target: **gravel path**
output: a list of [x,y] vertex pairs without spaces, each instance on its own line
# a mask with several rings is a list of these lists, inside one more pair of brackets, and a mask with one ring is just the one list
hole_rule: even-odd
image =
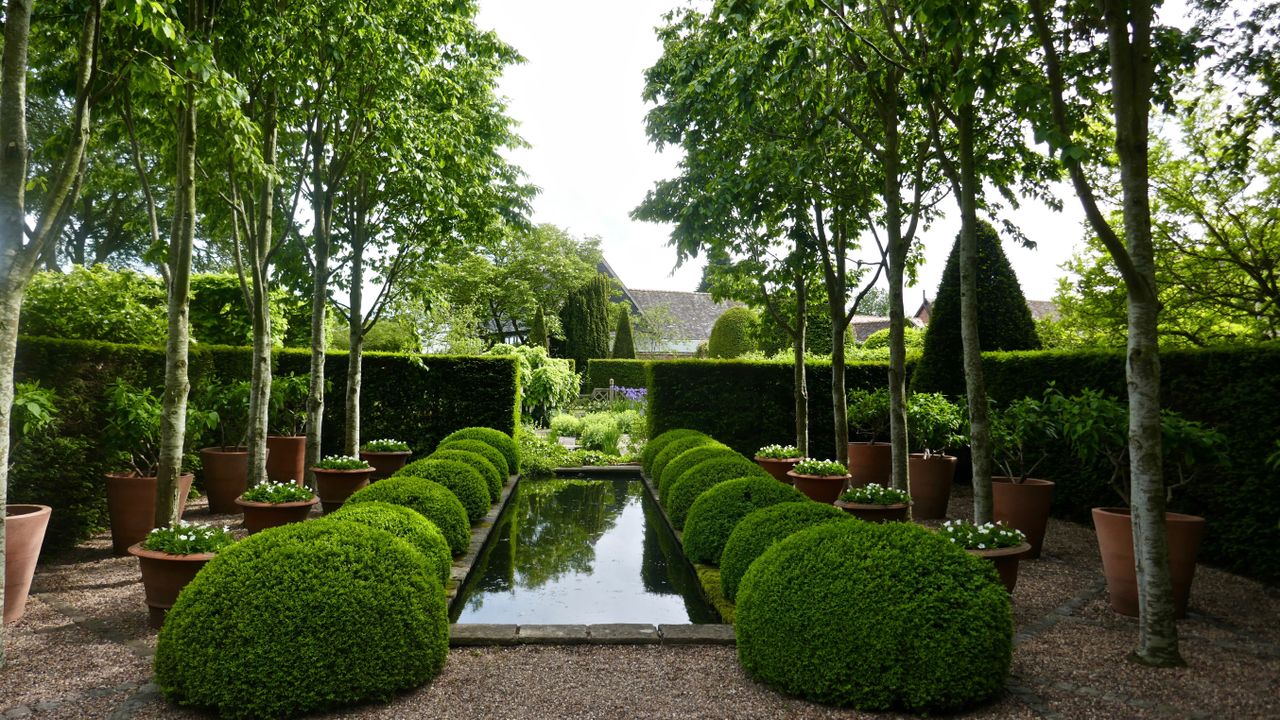
[[[975,718],[1280,718],[1280,593],[1261,584],[1203,566],[1198,569],[1189,619],[1178,623],[1187,667],[1171,670],[1146,669],[1125,660],[1136,638],[1136,623],[1109,611],[1092,528],[1052,520],[1043,559],[1023,563],[1013,605],[1018,634],[1009,691],[994,702],[964,715]],[[863,716],[784,697],[752,681],[740,670],[732,647],[523,647],[452,650],[444,673],[428,685],[389,704],[357,707],[330,718],[817,718]],[[148,628],[135,559],[113,557],[105,534],[48,561],[39,569],[26,617],[5,629],[9,666],[0,672],[0,718],[206,718],[210,716],[167,705],[150,686],[150,658],[156,635]],[[970,498],[960,487],[950,509],[956,518],[968,515]],[[186,517],[200,522],[212,519],[201,505],[193,504]]]

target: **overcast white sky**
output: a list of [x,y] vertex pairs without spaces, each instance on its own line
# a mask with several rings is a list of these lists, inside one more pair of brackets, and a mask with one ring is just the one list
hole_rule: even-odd
[[[520,133],[533,146],[511,155],[543,192],[533,202],[535,222],[556,224],[579,236],[600,235],[606,258],[630,288],[693,290],[701,274],[701,260],[674,271],[675,251],[667,245],[668,227],[632,221],[628,215],[657,180],[672,176],[679,156],[671,151],[661,155],[649,144],[644,129],[643,72],[659,58],[661,49],[653,31],[665,12],[680,5],[682,0],[630,0],[621,3],[596,0],[479,0],[479,25],[493,29],[526,57],[527,63],[507,70],[500,90],[510,101],[509,113],[521,124]],[[1062,271],[1060,267],[1081,240],[1083,215],[1074,196],[1061,191],[1066,210],[1058,214],[1035,202],[1012,216],[1039,248],[1030,251],[1006,240],[1005,246],[1028,299],[1051,299]],[[917,287],[906,291],[908,312],[913,311],[923,289],[932,298],[959,224],[953,200],[947,199],[945,216],[922,235],[926,261]]]

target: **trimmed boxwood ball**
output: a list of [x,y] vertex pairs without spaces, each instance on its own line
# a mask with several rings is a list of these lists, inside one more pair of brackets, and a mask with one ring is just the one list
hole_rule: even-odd
[[519,473],[520,464],[517,446],[513,439],[504,432],[492,428],[482,427],[469,427],[454,432],[444,438],[441,444],[456,440],[477,440],[485,443],[502,453],[507,462],[509,473]]
[[451,571],[452,559],[448,543],[440,529],[432,522],[411,508],[382,502],[363,502],[355,504],[347,504],[318,521],[339,521],[356,523],[386,531],[407,542],[421,552],[427,560],[433,574],[442,584],[447,582]]
[[667,465],[682,453],[695,447],[710,446],[724,446],[706,435],[698,435],[678,439],[668,444],[655,458],[651,465],[651,472],[650,477],[659,481]]
[[480,473],[467,464],[454,460],[443,460],[426,458],[406,465],[397,475],[402,476],[423,478],[441,484],[456,495],[466,511],[469,523],[474,524],[486,515],[491,505],[488,485]]
[[419,686],[439,673],[447,657],[449,625],[443,589],[422,553],[390,533],[356,523],[326,520],[292,524],[262,531],[223,550],[183,589],[160,631],[154,663],[156,685],[169,701],[213,710],[223,718],[283,718],[369,701],[389,701],[395,694]]
[[754,476],[723,482],[707,490],[695,499],[686,518],[682,540],[686,556],[693,562],[719,565],[725,545],[731,533],[741,520],[754,510],[778,504],[808,500],[803,493],[770,477]]
[[744,457],[739,453],[718,443],[711,445],[700,446],[685,451],[669,462],[664,468],[661,477],[657,478],[659,499],[665,505],[668,499],[671,488],[678,477],[696,465],[711,459]]
[[447,541],[451,554],[455,557],[465,552],[469,546],[471,537],[470,523],[465,509],[455,494],[443,485],[427,479],[415,477],[396,476],[378,481],[352,494],[347,500],[344,507],[367,502],[383,502],[410,508],[435,524]]
[[484,457],[499,471],[504,485],[512,474],[505,457],[501,452],[486,443],[476,440],[454,440],[440,443],[437,447],[437,451],[449,449],[454,450],[461,450],[478,454]]
[[827,523],[855,521],[853,516],[832,505],[806,500],[782,503],[753,511],[744,517],[731,532],[725,545],[720,560],[720,572],[723,592],[730,601],[735,599],[741,579],[753,562],[774,544],[801,530]]
[[463,450],[451,449],[439,449],[426,459],[431,460],[450,460],[465,463],[478,472],[486,482],[490,503],[496,502],[500,497],[505,478],[500,474],[497,468],[484,457],[476,453]]
[[747,477],[762,477],[772,479],[767,473],[752,461],[740,456],[738,457],[714,459],[702,462],[681,475],[670,488],[668,501],[666,508],[672,522],[677,529],[683,529],[689,510],[699,495],[722,482]]
[[678,428],[663,432],[652,438],[647,442],[641,454],[642,469],[652,477],[651,468],[653,461],[662,450],[670,443],[681,438],[705,434],[695,430]]
[[772,546],[752,564],[739,586],[735,628],[739,660],[748,674],[783,692],[823,703],[873,711],[900,709],[915,713],[954,712],[989,698],[1003,690],[1012,659],[1013,623],[1009,597],[990,562],[970,555],[937,534],[913,524],[845,522],[805,529]]

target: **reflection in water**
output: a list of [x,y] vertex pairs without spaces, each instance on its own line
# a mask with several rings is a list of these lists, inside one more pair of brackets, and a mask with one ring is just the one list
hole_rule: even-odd
[[654,623],[718,622],[718,617],[703,601],[697,583],[640,480],[522,480],[496,526],[491,541],[463,591],[463,602],[455,606],[455,622],[486,623],[588,623],[631,622]]

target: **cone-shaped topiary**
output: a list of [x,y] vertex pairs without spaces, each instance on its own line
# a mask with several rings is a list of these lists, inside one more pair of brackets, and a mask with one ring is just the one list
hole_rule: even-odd
[[477,440],[485,443],[502,453],[507,462],[509,474],[518,474],[520,470],[520,465],[518,449],[514,440],[504,432],[492,428],[482,427],[469,427],[454,432],[444,438],[441,442],[442,444],[456,440]]
[[752,461],[740,456],[735,458],[712,459],[696,465],[675,480],[669,491],[666,509],[671,520],[677,529],[683,529],[689,510],[699,495],[722,482],[745,477],[764,477],[772,480],[771,476]]
[[422,553],[390,533],[351,522],[315,521],[270,528],[224,549],[183,589],[160,631],[155,656],[155,682],[169,700],[211,710],[226,718],[284,718],[362,702],[390,700],[396,693],[419,686],[440,672],[447,656],[449,627],[443,589]]
[[664,506],[668,503],[671,489],[677,479],[688,470],[697,465],[708,460],[715,459],[745,457],[720,443],[713,443],[694,447],[681,453],[666,464],[658,481],[658,492],[659,500]]
[[482,455],[464,450],[446,448],[439,449],[426,459],[431,460],[450,460],[465,463],[478,472],[486,482],[490,503],[496,502],[500,497],[505,478],[501,475],[497,468]]
[[734,358],[757,349],[757,337],[759,330],[759,319],[756,313],[745,307],[734,307],[725,311],[717,320],[714,325],[708,341],[708,353],[711,358]]
[[675,440],[667,444],[655,457],[651,465],[651,477],[659,482],[668,463],[687,450],[697,447],[710,446],[723,446],[712,438],[705,435],[694,435]]
[[707,490],[697,497],[690,509],[685,523],[682,541],[686,556],[693,562],[719,565],[724,547],[734,528],[752,511],[777,504],[802,501],[807,499],[803,493],[770,477],[754,476],[723,482]]
[[365,502],[382,502],[407,507],[417,512],[435,524],[447,541],[452,555],[456,557],[466,551],[470,543],[470,525],[466,510],[453,492],[439,483],[416,477],[394,476],[379,481],[352,494],[347,500],[344,507]]
[[480,473],[467,464],[453,460],[440,460],[428,458],[416,461],[407,465],[395,474],[396,477],[418,477],[438,483],[454,493],[466,511],[470,523],[475,524],[487,514],[491,505],[488,485]]
[[[977,236],[978,263],[977,286],[980,343],[983,351],[1039,349],[1040,345],[1034,322],[1015,273],[1003,251],[996,230],[989,223],[979,222]],[[930,319],[924,338],[923,351],[912,375],[912,390],[918,392],[938,392],[959,397],[965,393],[961,331],[961,313],[958,238],[948,258],[936,297],[930,309]]]
[[832,505],[809,501],[806,497],[805,501],[783,503],[754,511],[745,516],[732,531],[724,547],[720,562],[720,572],[723,592],[730,601],[735,600],[740,581],[752,563],[772,545],[801,530],[818,525],[834,522],[854,521],[853,516]]
[[627,307],[623,305],[623,310],[620,312],[615,334],[612,356],[613,359],[636,359],[636,354],[631,317]]
[[356,523],[386,531],[411,544],[423,554],[432,570],[433,575],[442,583],[446,583],[450,575],[452,560],[448,543],[443,534],[435,524],[413,509],[403,506],[380,502],[364,502],[351,505],[345,505],[317,522],[330,520]]
[[497,469],[501,476],[504,485],[512,473],[508,466],[505,456],[493,446],[478,440],[452,440],[446,442],[442,442],[437,446],[437,450],[455,449],[475,453],[484,457]]
[[658,453],[669,443],[681,438],[696,435],[705,435],[699,431],[688,429],[672,429],[659,434],[649,440],[642,451],[641,455],[642,469],[652,478],[651,466]]
[[1013,624],[1009,598],[991,562],[972,556],[937,534],[913,524],[845,522],[805,529],[772,546],[748,570],[737,593],[736,631],[739,660],[748,674],[780,691],[818,702],[870,711],[901,709],[913,713],[943,713],[961,710],[1003,691],[1011,662]]
[[529,334],[529,344],[549,350],[549,337],[543,308],[539,306],[536,311]]

